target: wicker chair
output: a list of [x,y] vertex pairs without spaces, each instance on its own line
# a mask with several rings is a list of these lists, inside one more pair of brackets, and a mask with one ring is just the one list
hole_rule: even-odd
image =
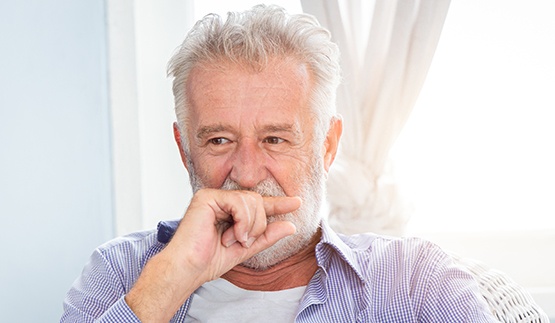
[[529,293],[515,282],[503,272],[488,267],[484,264],[474,260],[458,257],[457,255],[451,254],[455,260],[460,265],[468,270],[471,274],[475,276],[479,284],[480,290],[495,317],[501,322],[549,323],[549,319],[545,312],[537,305]]

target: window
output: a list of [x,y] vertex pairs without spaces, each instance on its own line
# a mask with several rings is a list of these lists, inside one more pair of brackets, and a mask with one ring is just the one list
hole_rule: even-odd
[[393,151],[399,179],[406,186],[408,195],[414,201],[415,211],[410,226],[414,231],[495,231],[555,229],[555,166],[555,41],[555,22],[551,17],[555,9],[555,3],[545,0],[527,2],[499,1],[456,1],[452,2],[437,50],[423,90],[408,122]]
[[551,18],[555,10],[555,3],[548,0],[536,0],[524,3],[519,1],[452,1],[439,44],[426,81],[415,107],[392,152],[398,180],[415,207],[408,226],[408,234],[422,236],[464,256],[480,260],[492,267],[508,273],[515,281],[531,291],[535,300],[552,318],[555,314],[555,261],[552,256],[555,242],[555,95],[555,21]]

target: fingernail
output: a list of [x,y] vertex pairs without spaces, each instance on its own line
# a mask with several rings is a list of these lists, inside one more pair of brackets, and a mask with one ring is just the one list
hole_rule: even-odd
[[256,241],[256,238],[252,237],[250,239],[249,237],[246,243],[246,247],[249,248],[250,248],[255,241]]
[[246,243],[248,240],[249,239],[248,234],[246,231],[243,235],[241,242],[244,243]]
[[224,246],[226,247],[230,247],[232,245],[236,242],[238,241],[234,239],[230,239],[232,240],[228,240],[227,242],[224,242]]

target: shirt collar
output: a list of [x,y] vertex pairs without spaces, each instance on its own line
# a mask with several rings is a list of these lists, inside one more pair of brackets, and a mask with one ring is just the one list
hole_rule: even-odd
[[158,223],[157,230],[157,240],[161,243],[166,244],[170,241],[174,234],[176,230],[179,223],[179,221],[177,220],[173,220],[171,221],[161,221]]
[[366,251],[368,248],[370,240],[366,240],[367,244],[361,248],[360,246],[355,247],[352,245],[348,244],[349,238],[345,235],[336,233],[328,224],[326,220],[322,220],[321,225],[321,229],[322,235],[321,240],[316,247],[316,254],[318,265],[325,269],[329,268],[332,257],[339,256],[356,274],[364,282],[365,273],[368,266],[361,266],[360,255],[361,253],[357,250]]
[[[318,265],[327,270],[330,265],[330,261],[334,253],[338,255],[345,263],[349,265],[361,280],[364,280],[365,267],[361,267],[361,262],[357,260],[357,250],[353,248],[346,243],[346,237],[335,232],[330,228],[326,220],[321,220],[321,232],[322,234],[320,242],[316,245],[316,256]],[[178,219],[171,221],[160,221],[157,228],[157,240],[161,243],[167,244],[173,236],[179,223]]]

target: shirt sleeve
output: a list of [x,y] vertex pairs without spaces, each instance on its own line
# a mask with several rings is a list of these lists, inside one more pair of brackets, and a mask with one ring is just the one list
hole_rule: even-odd
[[425,287],[416,289],[425,291],[423,298],[423,303],[419,314],[421,322],[498,322],[494,317],[479,290],[478,284],[472,275],[460,267],[455,264],[454,260],[435,245],[430,245],[425,253],[427,257],[420,258],[425,262],[428,257],[433,259],[433,261],[427,261],[428,264],[434,264],[429,277],[421,282]]
[[122,281],[111,264],[98,249],[92,255],[88,263],[83,270],[82,274],[75,282],[67,294],[63,304],[64,310],[60,323],[68,322],[94,322],[98,323],[105,322],[136,322],[140,323],[140,321],[125,302],[125,289]]

